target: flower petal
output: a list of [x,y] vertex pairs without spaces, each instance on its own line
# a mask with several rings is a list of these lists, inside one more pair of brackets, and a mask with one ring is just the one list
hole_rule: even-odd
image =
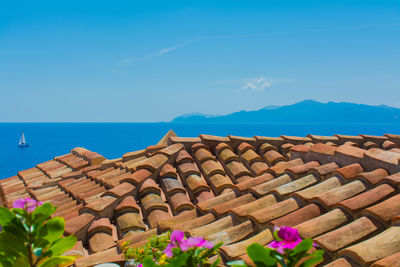
[[184,237],[184,232],[180,231],[176,231],[178,230],[171,232],[171,242],[174,243],[178,244],[179,243],[182,241],[183,241]]
[[269,243],[268,247],[276,249],[277,248],[280,246],[280,242],[282,241],[271,241],[273,242]]
[[213,248],[214,246],[214,244],[213,243],[206,240],[202,240],[204,241],[202,242],[197,246],[202,247],[209,249]]
[[278,234],[278,235],[283,241],[288,242],[296,242],[300,240],[301,242],[301,238],[300,237],[297,229],[289,227],[285,227],[283,226],[279,229]]
[[164,251],[165,255],[169,256],[167,257],[172,257],[173,255],[172,248],[176,247],[176,245],[171,243],[170,244],[169,243]]
[[25,199],[17,199],[19,200],[15,200],[13,203],[13,208],[15,208],[24,209],[25,207]]

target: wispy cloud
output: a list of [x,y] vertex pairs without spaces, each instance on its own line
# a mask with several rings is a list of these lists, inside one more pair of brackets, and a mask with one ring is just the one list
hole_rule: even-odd
[[163,55],[169,53],[173,51],[184,47],[192,43],[200,40],[204,38],[199,38],[197,37],[171,47],[164,48],[154,53],[148,54],[141,57],[131,57],[123,59],[118,62],[120,64],[129,64],[135,61],[145,61],[151,58]]
[[160,55],[168,53],[180,48],[182,48],[193,42],[200,40],[202,38],[194,38],[192,39],[187,41],[172,47],[166,48],[161,49],[158,54]]
[[[390,24],[372,24],[349,26],[341,27],[319,28],[312,28],[296,30],[288,31],[266,32],[251,34],[222,35],[210,36],[206,36],[193,38],[184,42],[171,47],[164,48],[154,53],[149,54],[139,57],[129,57],[121,60],[117,63],[124,65],[137,61],[145,61],[151,58],[161,56],[176,50],[184,47],[192,43],[207,40],[225,39],[240,38],[253,38],[285,34],[304,33],[321,32],[325,32],[347,30],[359,30],[372,28],[389,27],[399,27],[400,23],[394,23]],[[250,83],[249,88],[253,86]]]

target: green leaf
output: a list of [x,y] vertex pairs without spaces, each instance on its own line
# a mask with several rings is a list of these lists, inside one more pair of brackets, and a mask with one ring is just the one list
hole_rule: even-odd
[[42,262],[38,267],[53,267],[59,264],[61,264],[72,263],[75,259],[75,257],[73,256],[54,256],[56,257],[51,257]]
[[211,267],[217,267],[221,260],[218,256],[218,259],[213,262],[210,266]]
[[23,257],[17,257],[13,265],[13,266],[17,267],[15,266],[22,267],[28,267],[30,266],[28,261],[27,258]]
[[282,241],[282,240],[278,235],[279,230],[275,230],[273,233],[274,239],[278,241]]
[[50,218],[51,214],[53,214],[56,210],[56,209],[51,203],[47,202],[36,208],[32,214],[33,222],[33,224],[39,225],[41,224],[46,220]]
[[3,267],[13,267],[13,261],[12,259],[4,258],[7,256],[0,254],[0,266]]
[[174,256],[177,255],[181,254],[182,251],[178,248],[172,248],[172,251]]
[[308,238],[299,243],[292,251],[289,251],[289,255],[287,259],[288,263],[288,265],[295,264],[299,263],[301,259],[305,258],[310,254],[306,253],[312,248],[313,244],[313,243],[312,239]]
[[223,244],[221,241],[219,244],[218,242],[215,246],[214,244],[214,247],[210,249],[204,254],[203,258],[208,258],[215,254],[216,252]]
[[298,254],[304,254],[308,252],[312,247],[313,246],[313,242],[311,238],[307,238],[300,242],[292,251],[290,255],[293,256],[294,256]]
[[158,265],[153,261],[151,257],[146,257],[143,262],[143,267],[157,267]]
[[25,230],[24,226],[22,226],[22,224],[17,221],[19,220],[14,220],[11,222],[14,222],[14,225],[12,225],[8,224],[7,226],[3,227],[3,231],[10,239],[7,241],[12,240],[22,242],[24,242],[28,240],[28,234]]
[[54,217],[49,220],[39,229],[38,238],[44,240],[45,240],[50,244],[61,237],[64,232],[65,222],[63,218],[61,217]]
[[273,266],[275,265],[277,260],[274,258],[270,256],[271,249],[263,247],[263,246],[257,243],[255,243],[251,245],[246,248],[248,255],[253,262],[259,267],[269,266]]
[[169,267],[186,267],[193,266],[192,259],[191,255],[188,253],[183,253],[175,257],[173,257],[172,262],[164,266]]
[[233,261],[227,262],[227,265],[235,267],[248,267],[248,265],[242,260],[235,260],[237,261]]
[[70,236],[56,240],[50,247],[46,252],[44,256],[56,256],[61,255],[65,252],[71,249],[75,244],[77,240],[77,238],[72,235],[70,235]]
[[5,267],[12,267],[15,260],[15,256],[12,256],[8,254],[0,249],[0,266]]
[[[0,233],[0,251],[4,252],[6,255],[12,257],[12,256],[16,257],[20,256],[24,256],[28,257],[28,250],[24,242],[19,240],[20,239],[15,239],[13,235],[5,231],[4,231]],[[12,243],[12,245],[10,245],[10,239]]]
[[12,212],[21,216],[25,218],[27,215],[27,211],[24,209],[16,208],[12,208],[11,210]]
[[0,225],[4,228],[6,225],[7,227],[9,223],[15,219],[17,219],[14,213],[12,213],[9,209],[2,207],[0,207]]
[[204,251],[207,249],[203,247],[200,247],[196,249],[194,253],[194,257],[196,257]]
[[309,259],[308,259],[299,266],[300,267],[309,267],[314,266],[319,263],[323,261],[323,257],[324,251],[322,250],[316,250],[315,252],[311,254]]

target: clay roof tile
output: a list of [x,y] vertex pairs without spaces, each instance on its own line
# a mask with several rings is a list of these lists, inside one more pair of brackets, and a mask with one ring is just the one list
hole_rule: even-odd
[[167,163],[162,168],[159,174],[160,177],[168,177],[177,178],[177,174],[175,169],[171,164]]
[[119,212],[122,211],[128,211],[126,210],[138,212],[140,211],[139,207],[136,202],[136,201],[133,196],[127,196],[129,197],[125,197],[122,201],[115,209],[115,211]]
[[184,149],[183,149],[178,152],[178,157],[177,155],[176,161],[178,164],[186,162],[193,162],[193,159],[189,153]]
[[394,148],[399,148],[400,146],[400,145],[396,143],[389,140],[387,140],[383,142],[382,147],[383,149],[388,150]]
[[294,226],[304,222],[315,218],[319,216],[323,213],[323,210],[317,205],[313,203],[312,203],[293,212],[272,221],[268,224],[274,227],[279,227],[283,226],[290,227],[294,227]]
[[139,193],[142,195],[148,194],[150,193],[154,194],[161,195],[161,190],[157,183],[152,179],[148,179],[144,181],[139,190]]

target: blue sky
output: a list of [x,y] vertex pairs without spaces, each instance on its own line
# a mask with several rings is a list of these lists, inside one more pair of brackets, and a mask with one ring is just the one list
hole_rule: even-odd
[[224,114],[240,110],[256,110],[268,105],[286,105],[308,98],[323,101],[341,101],[370,104],[384,104],[400,108],[400,1],[333,1],[150,1],[0,1],[0,122],[17,121],[167,121],[181,114],[195,112],[210,114]]

